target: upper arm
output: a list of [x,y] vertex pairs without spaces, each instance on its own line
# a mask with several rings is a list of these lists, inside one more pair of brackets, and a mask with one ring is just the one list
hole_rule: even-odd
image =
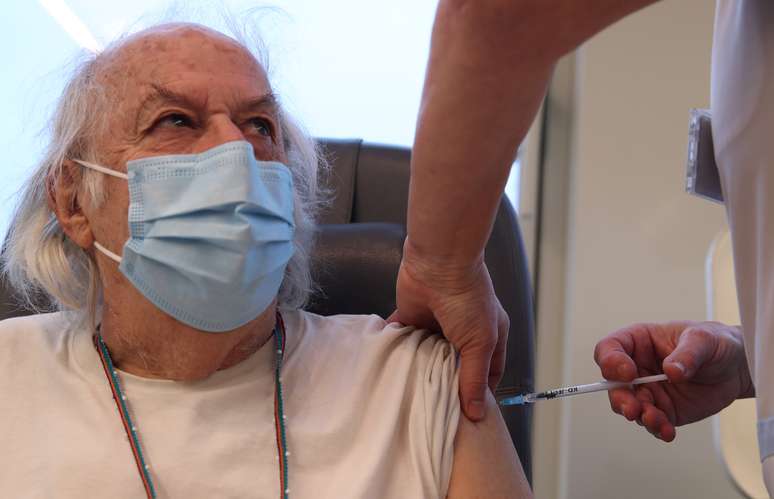
[[492,394],[487,390],[486,415],[484,420],[475,424],[461,414],[454,444],[454,459],[447,499],[492,499],[533,498],[532,493],[502,417]]
[[438,11],[455,17],[462,22],[476,27],[474,31],[484,34],[504,52],[515,49],[522,55],[547,55],[553,61],[576,48],[595,34],[625,17],[659,0],[442,0]]

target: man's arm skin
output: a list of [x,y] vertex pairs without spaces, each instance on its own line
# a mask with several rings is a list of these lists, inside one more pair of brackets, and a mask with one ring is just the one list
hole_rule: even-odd
[[439,328],[461,353],[460,393],[466,415],[475,421],[483,416],[484,391],[498,382],[504,366],[505,339],[502,325],[508,320],[496,299],[483,260],[483,252],[515,154],[537,112],[557,60],[606,26],[657,0],[440,0],[433,32],[431,49],[412,156],[407,238],[397,288],[398,309],[391,319],[430,328]]
[[487,408],[486,415],[482,421],[475,423],[461,415],[455,441],[453,467],[447,499],[501,499],[532,498],[533,496],[505,424],[491,392],[487,390],[485,401]]

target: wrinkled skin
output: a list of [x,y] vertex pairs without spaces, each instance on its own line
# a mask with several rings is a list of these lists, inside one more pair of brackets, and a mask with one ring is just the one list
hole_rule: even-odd
[[595,350],[595,359],[606,379],[628,381],[641,376],[665,372],[670,382],[639,385],[634,389],[624,388],[609,391],[611,409],[631,421],[635,421],[657,438],[667,442],[674,440],[677,426],[688,424],[717,413],[738,398],[754,397],[754,390],[745,355],[740,328],[713,322],[676,321],[662,324],[636,324],[612,333],[598,343]]
[[[276,105],[264,70],[251,54],[233,40],[201,26],[185,24],[169,24],[138,33],[103,57],[95,79],[104,89],[108,103],[104,125],[93,140],[93,149],[100,164],[125,173],[127,161],[165,154],[198,153],[229,141],[246,140],[252,143],[257,160],[286,162]],[[145,299],[119,271],[115,262],[95,251],[104,290],[104,303],[101,331],[117,366],[136,375],[182,380],[202,379],[247,357],[269,339],[274,326],[276,301],[255,320],[230,332],[215,334],[203,333],[168,316]],[[74,186],[82,173],[81,167],[68,160],[50,192],[51,204],[66,234],[83,249],[93,253],[95,240],[118,255],[129,234],[127,216],[129,200],[126,181],[110,176],[104,177],[105,201],[100,207]]]

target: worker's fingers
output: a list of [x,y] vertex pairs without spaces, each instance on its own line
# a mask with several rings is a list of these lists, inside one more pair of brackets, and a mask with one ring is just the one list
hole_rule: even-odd
[[388,323],[401,322],[399,319],[399,314],[397,309],[391,313],[387,318],[386,321]]
[[[490,366],[494,345],[483,342],[465,344],[460,351],[460,367],[459,376],[460,392],[463,410],[468,419],[475,422],[482,420],[485,414],[484,399],[488,386]],[[479,332],[483,336],[485,332]]]
[[400,298],[400,308],[396,309],[386,320],[387,323],[397,322],[404,325],[411,325],[436,332],[440,332],[440,327],[434,316],[432,311],[427,308],[424,304],[415,302],[408,297],[404,298]]
[[640,416],[642,409],[641,405],[630,388],[618,388],[608,392],[611,408],[614,412],[623,416],[630,421],[634,421]]
[[641,420],[645,428],[654,436],[666,442],[670,442],[674,439],[676,434],[675,427],[669,422],[665,413],[652,404],[643,403],[643,412]]
[[652,390],[647,387],[640,386],[636,390],[636,397],[640,401],[642,408],[642,413],[639,420],[646,429],[652,434],[658,438],[667,442],[673,440],[675,436],[674,426],[671,422],[666,412],[656,405],[657,401],[657,394]]
[[674,402],[669,394],[665,389],[664,385],[660,383],[651,383],[653,384],[640,385],[640,389],[647,390],[649,391],[655,406],[662,411],[671,425],[676,425],[677,420],[677,416]]
[[662,366],[664,372],[672,383],[683,382],[691,378],[702,366],[705,362],[711,358],[717,347],[717,337],[700,326],[696,327],[691,326],[685,329],[680,336],[676,347],[673,352],[664,359]]
[[498,318],[498,337],[493,356],[491,360],[488,381],[489,388],[494,393],[504,373],[506,363],[508,334],[510,325],[510,321],[506,312],[500,307]]
[[628,353],[630,349],[628,343],[632,339],[616,334],[612,334],[600,341],[595,347],[594,358],[601,370],[604,378],[609,380],[630,381],[637,377],[637,367],[634,361]]

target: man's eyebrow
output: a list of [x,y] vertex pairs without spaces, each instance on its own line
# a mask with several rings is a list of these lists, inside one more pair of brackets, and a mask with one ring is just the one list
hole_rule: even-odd
[[179,105],[183,107],[195,109],[201,106],[192,99],[185,95],[163,86],[155,83],[151,84],[152,90],[141,102],[137,112],[137,122],[139,123],[142,119],[144,114],[151,110],[155,106],[162,103],[173,104]]
[[[184,94],[178,92],[158,84],[151,84],[152,90],[142,101],[138,109],[137,118],[138,123],[142,118],[142,116],[155,106],[162,103],[179,105],[183,107],[194,109],[200,107],[200,104]],[[274,93],[270,92],[260,96],[248,99],[237,106],[237,111],[244,112],[264,108],[276,113],[279,107],[278,99]]]
[[198,107],[196,103],[189,97],[164,86],[153,83],[151,85],[152,91],[144,98],[140,104],[140,112],[146,111],[155,104],[161,102],[165,102],[173,104],[180,104],[186,107]]
[[249,111],[264,108],[276,113],[279,107],[278,99],[274,93],[269,92],[264,95],[246,100],[238,105],[238,111]]

